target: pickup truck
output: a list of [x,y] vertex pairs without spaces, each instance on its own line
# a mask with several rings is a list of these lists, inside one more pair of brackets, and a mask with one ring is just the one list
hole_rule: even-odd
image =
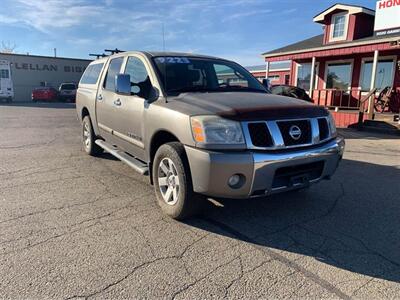
[[291,98],[270,94],[259,81],[244,68],[233,61],[207,56],[166,52],[120,52],[94,61],[87,68],[80,81],[77,93],[76,106],[78,118],[82,125],[83,150],[90,155],[97,155],[106,151],[127,164],[142,175],[148,175],[155,189],[157,202],[165,214],[175,219],[184,219],[198,212],[207,197],[231,199],[245,199],[306,188],[310,185],[333,175],[343,155],[345,145],[343,137],[338,136],[332,115],[325,108]]

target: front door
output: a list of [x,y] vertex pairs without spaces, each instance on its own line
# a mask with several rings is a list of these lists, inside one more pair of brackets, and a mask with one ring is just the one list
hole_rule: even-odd
[[98,91],[96,107],[97,123],[102,136],[112,139],[112,131],[114,130],[117,123],[120,107],[118,104],[118,96],[115,92],[115,76],[120,73],[124,57],[118,57],[111,60],[108,66],[107,72],[104,79],[102,84]]
[[144,160],[144,145],[143,141],[144,137],[143,116],[147,102],[141,94],[140,87],[142,88],[151,84],[150,78],[144,62],[139,57],[133,56],[128,56],[123,73],[130,75],[130,78],[132,86],[132,95],[118,95],[118,100],[119,98],[121,108],[118,117],[118,122],[114,130],[114,134],[122,140],[130,144],[128,151],[133,155]]

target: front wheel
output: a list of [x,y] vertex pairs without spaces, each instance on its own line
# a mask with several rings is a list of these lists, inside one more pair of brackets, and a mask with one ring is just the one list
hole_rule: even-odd
[[201,209],[202,205],[205,201],[203,196],[194,193],[191,178],[189,166],[184,148],[179,142],[173,142],[161,146],[157,151],[154,158],[152,174],[158,204],[164,213],[174,219],[181,220],[197,214]]

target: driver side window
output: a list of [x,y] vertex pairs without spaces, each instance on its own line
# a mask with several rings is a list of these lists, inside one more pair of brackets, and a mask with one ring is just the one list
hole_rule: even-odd
[[145,91],[146,86],[152,85],[147,71],[144,64],[139,58],[135,57],[129,57],[126,65],[125,74],[130,75],[131,86],[131,90],[132,94],[136,94],[141,97],[141,91]]

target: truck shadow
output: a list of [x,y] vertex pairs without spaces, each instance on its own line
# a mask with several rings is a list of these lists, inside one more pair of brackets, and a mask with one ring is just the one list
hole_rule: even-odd
[[[325,264],[356,273],[384,279],[400,283],[400,169],[395,167],[379,165],[344,159],[333,180],[314,185],[308,190],[273,196],[263,199],[237,200],[219,200],[220,205],[210,205],[203,215],[187,222],[191,226],[220,235],[250,243],[273,257],[277,255],[285,260],[296,261],[299,266],[306,257],[311,257],[319,262],[307,260],[307,266],[312,265],[319,271]],[[334,272],[330,267],[327,272]]]

